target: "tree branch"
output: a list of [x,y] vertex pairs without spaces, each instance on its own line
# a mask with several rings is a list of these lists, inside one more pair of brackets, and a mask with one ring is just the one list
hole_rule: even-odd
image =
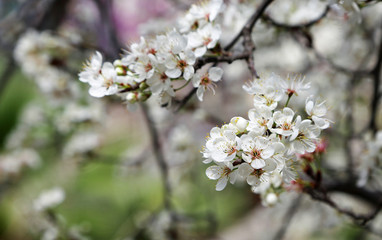
[[260,18],[266,9],[273,1],[274,0],[264,0],[257,9],[244,26],[241,30],[233,39],[233,40],[223,49],[227,51],[231,49],[243,35],[246,32],[252,32],[252,30],[255,24]]
[[380,78],[382,63],[382,38],[381,36],[379,47],[378,58],[375,66],[371,72],[373,76],[373,87],[374,87],[373,91],[373,95],[371,107],[371,117],[369,127],[373,132],[375,134],[377,130],[377,126],[376,121],[378,107],[380,96],[379,92],[380,84]]
[[284,234],[285,235],[287,230],[290,225],[292,219],[295,215],[297,212],[297,210],[300,205],[302,199],[302,195],[300,195],[294,200],[288,209],[283,218],[282,224],[273,239],[276,240],[280,240],[284,238]]
[[312,20],[305,23],[297,24],[288,24],[280,23],[274,20],[268,15],[264,15],[263,19],[268,22],[272,25],[276,27],[289,29],[291,30],[295,30],[303,28],[308,28],[319,22],[321,20],[327,15],[330,9],[330,7],[328,4],[325,9],[321,15],[315,19]]
[[167,210],[171,209],[170,194],[171,196],[171,189],[169,181],[169,170],[162,151],[161,146],[159,139],[159,135],[154,123],[149,113],[149,112],[148,108],[146,104],[142,103],[141,106],[143,114],[144,117],[147,124],[153,150],[155,157],[155,159],[159,168],[162,178],[164,186],[164,205]]

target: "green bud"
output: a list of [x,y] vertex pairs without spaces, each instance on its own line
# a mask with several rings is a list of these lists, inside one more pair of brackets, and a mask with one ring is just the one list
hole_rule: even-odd
[[114,61],[113,64],[116,68],[117,67],[123,66],[121,60],[118,59]]
[[137,94],[134,92],[129,92],[126,96],[126,100],[131,103],[135,103],[138,99]]
[[148,88],[149,87],[147,83],[146,82],[142,82],[141,84],[140,82],[139,88],[142,90],[144,90]]
[[119,76],[123,76],[126,75],[126,72],[122,66],[118,66],[117,68],[116,66],[116,71]]

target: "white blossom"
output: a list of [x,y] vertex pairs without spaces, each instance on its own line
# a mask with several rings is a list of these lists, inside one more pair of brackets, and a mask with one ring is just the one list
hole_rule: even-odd
[[203,102],[203,96],[205,91],[208,89],[212,90],[215,95],[214,87],[214,83],[219,81],[221,78],[223,74],[223,70],[217,67],[213,67],[209,69],[207,73],[203,74],[201,74],[198,72],[193,76],[192,81],[194,88],[198,88],[196,93],[199,100]]
[[56,187],[45,191],[41,193],[37,199],[35,199],[33,203],[34,205],[35,210],[40,211],[44,211],[44,210],[53,208],[57,206],[63,202],[65,198],[65,193],[63,189],[59,187]]

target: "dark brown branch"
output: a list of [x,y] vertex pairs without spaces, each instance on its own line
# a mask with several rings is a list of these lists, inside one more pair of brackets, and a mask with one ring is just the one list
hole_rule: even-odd
[[[251,35],[253,27],[263,14],[266,9],[274,0],[264,0],[249,19],[242,29],[234,38],[224,49],[224,51],[230,50],[237,42],[243,36],[243,43],[245,50],[240,53],[226,53],[222,56],[210,56],[202,58],[197,61],[194,66],[195,69],[199,69],[204,65],[208,63],[215,63],[224,62],[231,63],[234,61],[243,59],[247,61],[249,69],[253,77],[258,77],[257,73],[254,66],[253,52],[255,48]],[[179,102],[178,106],[174,112],[178,112],[192,97],[196,93],[197,89],[192,89],[186,97]]]
[[251,53],[250,53],[247,51],[240,53],[231,53],[229,52],[224,55],[220,56],[205,56],[197,60],[197,61],[194,66],[194,68],[198,69],[208,63],[218,63],[225,62],[230,64],[235,61],[238,60],[244,60],[248,58]]
[[257,21],[258,21],[266,9],[273,1],[274,0],[264,0],[260,5],[241,30],[234,38],[234,39],[223,49],[227,51],[231,49],[243,35],[246,32],[252,32],[252,30]]
[[302,199],[302,195],[300,195],[293,201],[291,205],[288,209],[283,218],[281,227],[279,229],[273,239],[276,240],[280,240],[284,238],[284,234],[285,235],[287,230],[290,225],[292,219],[295,215],[297,212],[297,210],[300,205]]
[[374,218],[382,208],[382,195],[379,195],[377,205],[374,211],[369,214],[365,215],[366,214],[357,214],[352,211],[339,207],[333,200],[328,197],[327,192],[327,191],[322,188],[318,189],[309,188],[305,188],[305,193],[309,194],[312,198],[313,199],[319,201],[328,205],[339,212],[350,217],[357,224],[361,226],[363,226]]
[[7,84],[11,78],[12,75],[15,69],[15,64],[13,60],[11,59],[10,59],[5,69],[0,77],[0,97],[5,88],[6,88]]
[[159,138],[159,135],[154,123],[149,113],[148,106],[144,103],[142,103],[141,106],[143,114],[144,117],[147,124],[153,150],[155,157],[155,159],[158,165],[162,178],[164,186],[164,193],[163,191],[164,197],[164,205],[167,210],[171,209],[170,195],[171,197],[171,189],[169,181],[169,169],[164,157],[161,146]]
[[380,96],[379,92],[380,84],[380,78],[382,63],[382,36],[380,42],[379,46],[378,59],[376,64],[371,73],[372,73],[373,77],[373,85],[374,89],[373,90],[373,95],[371,107],[371,117],[369,127],[373,132],[374,133],[376,133],[377,129],[376,120],[378,107]]
[[308,22],[299,24],[288,24],[280,23],[274,20],[268,15],[264,15],[264,20],[268,22],[272,25],[276,27],[289,29],[291,30],[295,30],[303,28],[308,28],[319,22],[321,20],[327,15],[330,9],[329,5],[328,5],[320,16]]

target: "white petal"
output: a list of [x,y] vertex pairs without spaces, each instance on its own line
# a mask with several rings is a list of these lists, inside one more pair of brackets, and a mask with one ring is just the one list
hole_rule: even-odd
[[264,160],[260,158],[258,159],[256,159],[252,161],[251,166],[256,169],[260,169],[264,167],[266,165]]
[[101,98],[99,97],[104,97],[106,92],[106,88],[104,87],[91,87],[89,90],[89,94],[94,97]]
[[223,176],[225,177],[220,178],[217,183],[216,186],[216,191],[222,191],[226,186],[228,181],[228,177],[227,176]]
[[174,69],[169,69],[165,71],[165,73],[168,77],[172,78],[176,78],[180,77],[182,73],[180,69],[176,68]]
[[261,183],[259,178],[253,175],[251,175],[247,177],[247,183],[252,186],[256,186],[260,184]]
[[223,74],[223,70],[221,68],[217,67],[214,67],[210,68],[208,72],[209,76],[209,77],[212,81],[216,82],[220,80]]
[[219,179],[222,175],[223,174],[223,170],[222,167],[215,165],[216,166],[211,166],[206,169],[206,174],[209,179],[215,180]]
[[203,86],[199,86],[196,93],[197,97],[199,100],[199,101],[203,101],[203,95],[205,91],[204,87]]

